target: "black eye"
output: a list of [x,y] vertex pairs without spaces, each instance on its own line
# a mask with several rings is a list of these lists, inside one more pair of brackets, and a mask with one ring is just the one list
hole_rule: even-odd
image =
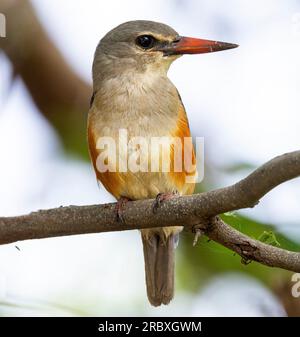
[[141,47],[145,49],[149,49],[153,47],[156,41],[156,40],[153,36],[149,35],[140,35],[142,36],[138,36],[136,40],[136,44]]

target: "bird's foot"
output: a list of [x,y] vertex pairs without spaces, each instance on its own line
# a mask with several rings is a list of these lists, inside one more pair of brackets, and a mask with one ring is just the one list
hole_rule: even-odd
[[123,223],[125,223],[125,220],[123,214],[124,208],[128,201],[130,201],[132,200],[126,197],[122,197],[117,201],[115,209],[117,220]]
[[156,196],[152,209],[153,213],[157,213],[158,210],[161,205],[165,200],[169,200],[179,195],[180,194],[176,191],[175,191],[171,193],[160,193]]

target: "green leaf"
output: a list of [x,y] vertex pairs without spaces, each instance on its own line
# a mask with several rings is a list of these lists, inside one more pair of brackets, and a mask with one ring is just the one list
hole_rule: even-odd
[[[290,272],[277,268],[276,269],[268,267],[254,261],[247,265],[247,261],[242,261],[239,255],[212,240],[208,241],[208,238],[204,235],[200,238],[196,247],[192,246],[193,238],[192,233],[182,232],[177,255],[178,284],[180,288],[190,291],[197,291],[206,284],[209,283],[210,279],[222,273],[233,272],[239,272],[247,274],[260,280],[266,285],[270,287],[274,286],[274,279],[279,279],[282,277],[290,277]],[[300,251],[300,243],[292,239],[277,231],[274,225],[260,222],[255,219],[242,215],[236,211],[233,217],[232,214],[223,214],[221,217],[225,222],[237,230],[245,234],[254,239],[258,239],[269,244],[276,244],[280,242],[281,248],[293,251]]]
[[276,236],[273,231],[263,231],[263,232],[258,238],[258,240],[265,243],[269,245],[276,246],[280,247],[280,244],[277,239]]

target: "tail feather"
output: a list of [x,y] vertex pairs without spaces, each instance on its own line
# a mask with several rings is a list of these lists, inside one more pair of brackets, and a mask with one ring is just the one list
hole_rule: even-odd
[[145,267],[146,281],[147,293],[149,301],[153,306],[158,306],[162,304],[168,304],[172,299],[174,295],[174,278],[175,256],[175,241],[178,234],[171,234],[166,237],[164,232],[153,231],[147,231],[145,236],[142,230],[142,237],[144,253]]

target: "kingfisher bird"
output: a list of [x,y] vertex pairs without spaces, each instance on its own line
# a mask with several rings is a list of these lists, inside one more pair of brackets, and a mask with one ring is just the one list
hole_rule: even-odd
[[[88,139],[90,156],[95,170],[97,179],[117,200],[117,215],[122,221],[122,210],[127,200],[135,200],[155,198],[154,210],[159,208],[160,203],[172,196],[193,194],[195,186],[195,182],[187,182],[187,176],[196,176],[196,169],[190,172],[185,169],[178,171],[174,169],[174,160],[183,161],[185,150],[176,151],[171,143],[169,154],[159,153],[159,169],[155,171],[131,170],[120,169],[120,162],[106,160],[103,165],[109,167],[106,171],[101,168],[98,160],[105,149],[98,145],[99,140],[109,137],[121,145],[115,151],[118,159],[127,161],[128,152],[132,151],[123,144],[124,139],[120,137],[120,130],[127,130],[128,139],[135,137],[143,137],[149,146],[151,139],[158,137],[174,137],[183,140],[191,135],[187,115],[179,93],[167,75],[171,63],[184,54],[196,54],[214,52],[237,47],[235,44],[180,36],[174,29],[164,24],[151,21],[138,20],[124,23],[111,30],[100,41],[95,52],[93,66],[93,93],[88,118]],[[141,230],[144,255],[146,287],[149,301],[153,306],[169,303],[174,295],[174,270],[175,258],[174,253],[179,234],[184,227],[174,226]],[[139,161],[144,161],[150,168],[152,158],[145,147],[139,147]],[[162,163],[170,159],[170,171],[162,170]],[[195,165],[195,153],[191,142],[192,161]]]

